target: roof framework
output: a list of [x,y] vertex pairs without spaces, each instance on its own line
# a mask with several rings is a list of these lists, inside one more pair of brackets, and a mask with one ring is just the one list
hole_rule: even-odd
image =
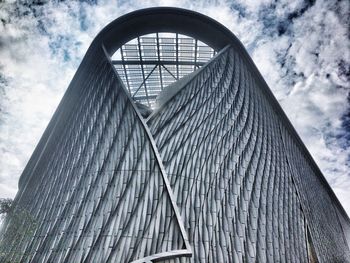
[[153,108],[157,95],[166,87],[183,77],[193,72],[202,66],[214,56],[216,52],[214,49],[197,39],[176,33],[155,33],[141,36],[139,36],[126,43],[119,48],[112,57],[112,62],[128,90],[132,98],[136,101],[149,107]]

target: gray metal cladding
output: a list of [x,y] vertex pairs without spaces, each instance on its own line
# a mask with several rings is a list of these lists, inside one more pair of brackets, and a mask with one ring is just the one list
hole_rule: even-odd
[[168,92],[160,105],[147,119],[143,118],[113,66],[107,53],[101,45],[90,50],[90,56],[84,60],[22,175],[14,207],[19,214],[26,210],[26,215],[18,222],[11,216],[7,217],[2,228],[0,262],[246,262],[311,262],[313,250],[319,262],[350,262],[349,241],[350,226],[349,219],[320,172],[276,105],[275,99],[265,90],[245,56],[232,45],[228,45],[205,65],[176,86],[177,92]]
[[38,174],[32,175],[41,177],[40,184],[30,186],[30,190],[26,187],[17,195],[17,206],[24,206],[33,216],[37,225],[33,234],[22,239],[21,236],[13,236],[5,240],[11,248],[1,261],[46,262],[128,262],[169,251],[176,251],[181,254],[186,254],[185,242],[164,181],[163,175],[148,135],[112,66],[101,50],[97,71],[89,75],[85,85],[81,90],[81,100],[74,105],[62,132],[55,137],[55,148],[50,151],[41,166]]
[[[308,262],[306,227],[310,229],[319,262],[349,262],[349,250],[342,227],[336,214],[337,204],[333,202],[329,188],[320,178],[319,170],[314,169],[296,141],[291,136],[264,94],[240,56],[233,48],[229,48],[217,57],[199,73],[194,79],[149,119],[148,123],[155,139],[177,200],[193,249],[193,261],[199,262]],[[347,219],[343,216],[343,225],[349,226]]]
[[192,262],[308,262],[305,235],[305,218],[300,208],[300,203],[284,153],[276,115],[254,83],[253,79],[239,55],[231,47],[220,54],[208,65],[185,87],[157,112],[152,116],[148,122],[161,156],[185,224],[193,250]]
[[334,200],[333,193],[329,191],[328,185],[323,184],[320,180],[320,174],[315,168],[311,166],[301,149],[293,141],[290,135],[281,126],[283,142],[286,150],[287,156],[296,186],[299,191],[299,195],[301,200],[304,213],[308,221],[308,225],[317,254],[320,255],[319,262],[347,262],[350,260],[349,241],[349,222],[346,215]]

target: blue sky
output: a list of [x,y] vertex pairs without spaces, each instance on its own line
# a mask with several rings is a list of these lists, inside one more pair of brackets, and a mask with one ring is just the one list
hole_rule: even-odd
[[348,28],[350,13],[349,1],[277,1],[267,0],[203,1],[181,0],[87,1],[0,1],[0,197],[15,197],[18,179],[21,173],[65,91],[91,41],[104,26],[121,15],[137,9],[156,6],[172,6],[190,9],[203,13],[219,21],[231,30],[244,44],[265,79],[285,111],[346,210],[350,214],[350,36]]

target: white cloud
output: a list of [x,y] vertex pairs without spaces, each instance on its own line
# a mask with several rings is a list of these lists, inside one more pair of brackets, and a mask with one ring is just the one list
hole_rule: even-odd
[[[302,16],[299,11],[294,11],[295,17],[286,21],[286,9],[281,10],[281,4],[276,7],[276,19],[286,27],[285,33],[280,36],[274,32],[268,32],[267,36],[258,41],[253,52],[253,58],[264,77],[278,99],[299,134],[327,179],[335,190],[340,200],[344,202],[350,198],[349,186],[350,178],[350,150],[349,143],[345,136],[349,136],[349,127],[344,127],[343,117],[350,110],[350,106],[347,99],[350,91],[349,80],[344,74],[340,74],[339,64],[343,63],[349,67],[350,59],[347,27],[342,20],[344,7],[337,7],[336,4],[324,1],[317,1],[314,5],[304,10]],[[350,213],[349,206],[343,202],[345,209]]]

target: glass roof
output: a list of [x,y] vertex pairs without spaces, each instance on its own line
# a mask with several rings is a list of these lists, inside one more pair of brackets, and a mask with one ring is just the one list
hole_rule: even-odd
[[210,47],[199,40],[183,35],[175,33],[152,33],[154,34],[143,35],[132,40],[123,45],[112,57],[112,62],[128,90],[135,101],[147,106],[153,108],[157,96],[163,89],[185,76],[193,72],[202,66],[214,56],[216,52]]

